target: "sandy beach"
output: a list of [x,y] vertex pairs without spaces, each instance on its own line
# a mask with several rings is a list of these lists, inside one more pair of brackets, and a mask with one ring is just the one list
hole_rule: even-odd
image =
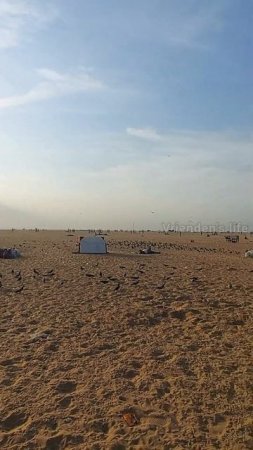
[[[183,449],[201,450],[208,449],[241,450],[253,448],[253,410],[252,327],[253,297],[253,259],[244,257],[245,250],[253,248],[253,235],[241,236],[238,244],[226,242],[223,235],[178,234],[110,232],[107,237],[109,254],[100,256],[75,254],[77,238],[81,234],[61,231],[0,231],[0,247],[16,246],[23,256],[15,260],[0,260],[1,285],[0,290],[0,448],[9,450],[56,449],[120,450]],[[139,249],[151,242],[161,254],[153,255],[139,255]]]

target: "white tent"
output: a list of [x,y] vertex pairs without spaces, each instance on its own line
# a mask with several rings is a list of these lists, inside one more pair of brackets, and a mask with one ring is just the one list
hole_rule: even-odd
[[102,237],[98,236],[93,236],[91,237],[85,237],[80,240],[80,253],[97,254],[103,254],[107,253],[107,246],[105,241]]

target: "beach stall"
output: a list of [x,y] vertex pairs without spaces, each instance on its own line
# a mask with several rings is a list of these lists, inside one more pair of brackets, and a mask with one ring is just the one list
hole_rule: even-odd
[[107,252],[107,245],[103,237],[99,236],[87,236],[89,237],[84,237],[80,238],[79,247],[79,252],[85,254],[106,254]]

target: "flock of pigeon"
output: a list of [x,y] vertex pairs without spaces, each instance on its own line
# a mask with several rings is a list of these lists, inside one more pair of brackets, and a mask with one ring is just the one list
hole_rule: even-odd
[[[221,248],[211,248],[193,245],[194,240],[191,240],[191,245],[172,243],[159,243],[151,241],[135,240],[126,240],[118,241],[112,240],[114,241],[108,241],[109,246],[114,249],[127,250],[131,249],[136,251],[144,247],[152,247],[158,250],[182,250],[212,253],[227,253],[240,254],[239,251]],[[24,287],[24,283],[21,270],[11,270],[11,279],[8,283],[4,283],[2,274],[0,272],[0,292],[5,293],[19,293],[23,291]],[[50,280],[55,274],[53,269],[42,273],[35,269],[33,269],[33,278],[44,283]],[[100,270],[99,275],[99,281],[103,284],[114,283],[114,290],[116,291],[120,288],[121,282],[114,276],[104,276]],[[133,286],[139,284],[139,275],[133,275],[128,277],[126,272],[124,275],[124,280],[128,279]],[[244,257],[253,257],[253,250],[247,250]],[[145,265],[146,264],[141,264],[138,270],[141,274]],[[91,278],[95,277],[95,274],[87,273],[85,275]],[[163,282],[156,288],[161,289],[165,286]],[[80,270],[85,270],[82,266]],[[60,284],[64,284],[62,280]],[[119,267],[124,268],[124,265]]]
[[[143,241],[139,240],[133,241],[129,240],[117,241],[119,242],[111,241],[107,241],[110,246],[122,249],[135,249],[137,250],[144,247],[154,247],[159,250],[165,250],[169,249],[180,250],[185,250],[201,252],[218,253],[231,253],[240,254],[240,252],[238,251],[227,250],[223,248],[212,248],[200,246],[195,246],[184,244],[164,243],[160,243],[149,241]],[[192,244],[195,241],[191,241]]]
[[[0,287],[1,291],[0,292],[7,293],[19,293],[23,291],[24,287],[24,278],[23,278],[21,270],[16,270],[16,271],[12,269],[11,272],[11,278],[7,282],[3,282],[3,276],[0,272]],[[44,273],[39,272],[37,269],[33,269],[33,278],[37,280],[39,280],[45,283],[47,281],[55,275],[54,270],[49,270]],[[14,288],[13,285],[18,285]],[[10,288],[10,284],[12,285]]]

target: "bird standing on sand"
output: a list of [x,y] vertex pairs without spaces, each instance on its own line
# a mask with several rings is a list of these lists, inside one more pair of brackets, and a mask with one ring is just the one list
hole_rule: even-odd
[[118,283],[115,288],[114,290],[117,291],[120,287],[120,283]]

